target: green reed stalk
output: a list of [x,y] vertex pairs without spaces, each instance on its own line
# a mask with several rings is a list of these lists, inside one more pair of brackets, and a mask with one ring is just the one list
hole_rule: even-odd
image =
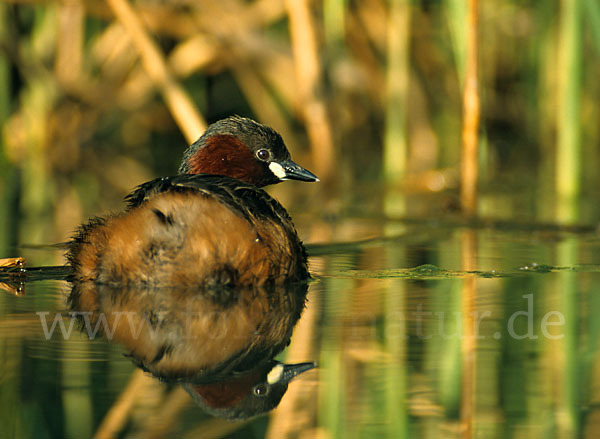
[[[10,113],[10,80],[9,63],[4,57],[0,57],[0,124],[4,124]],[[0,4],[0,41],[5,41],[8,37],[6,30],[8,28],[7,5],[5,4]]]
[[[580,110],[582,49],[581,12],[582,0],[562,0],[559,19],[557,93],[557,134],[556,173],[557,217],[560,222],[577,222],[579,209],[577,198],[580,192],[582,168],[579,118]],[[559,289],[558,293],[560,308],[565,320],[564,337],[561,341],[561,366],[557,376],[564,377],[558,384],[557,402],[559,414],[557,418],[558,437],[577,437],[579,426],[577,411],[579,396],[578,391],[577,330],[577,279],[574,272],[562,272],[559,276]],[[567,266],[576,263],[578,252],[578,243],[571,239],[558,245],[558,264]]]
[[[579,118],[580,114],[582,33],[581,28],[581,0],[563,0],[561,3],[558,47],[557,110],[557,128],[558,132],[556,166],[557,217],[560,222],[577,222],[579,208],[577,200],[580,191],[582,167]],[[563,377],[558,384],[557,402],[559,414],[557,418],[558,437],[577,437],[579,429],[578,405],[577,316],[577,281],[576,274],[572,272],[563,272],[559,274],[558,291],[560,310],[564,316],[564,337],[561,341],[561,363],[557,376]],[[558,245],[558,264],[567,266],[575,264],[578,256],[578,244],[572,238]]]
[[[9,116],[11,103],[10,100],[10,74],[8,61],[4,58],[0,56],[0,175],[2,175],[0,190],[0,209],[4,212],[11,212],[10,200],[8,182],[11,176],[10,166],[5,156],[5,147],[2,135],[2,129]],[[6,249],[10,244],[10,231],[11,215],[0,215],[0,251],[6,254]],[[0,42],[4,42],[8,37],[5,30],[8,29],[7,4],[0,4]]]
[[559,198],[559,217],[564,221],[573,221],[575,213],[568,206],[564,207],[562,201],[571,200],[579,195],[582,169],[579,119],[580,115],[582,33],[581,28],[581,0],[563,0],[561,4],[558,48],[557,105],[557,146],[556,169],[556,191]]
[[410,72],[409,61],[410,5],[407,0],[391,0],[388,13],[386,92],[385,127],[384,154],[383,163],[384,175],[389,180],[398,180],[406,173],[407,148],[406,116],[408,108],[408,88]]
[[453,48],[453,52],[459,79],[462,88],[465,79],[466,59],[466,43],[467,37],[466,32],[467,2],[463,0],[448,0],[445,4],[446,12]]

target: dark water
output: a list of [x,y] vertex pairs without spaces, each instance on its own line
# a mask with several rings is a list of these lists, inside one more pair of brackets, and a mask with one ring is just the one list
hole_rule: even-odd
[[[535,207],[522,193],[490,195],[482,199],[483,220],[469,221],[439,209],[440,199],[423,200],[400,212],[370,209],[369,197],[334,216],[316,212],[292,213],[307,245],[314,279],[309,286],[308,305],[294,333],[290,347],[280,356],[287,362],[317,361],[319,367],[293,381],[279,408],[270,415],[242,422],[230,422],[206,416],[179,387],[166,385],[139,372],[123,354],[124,349],[99,337],[91,339],[68,326],[51,328],[55,314],[65,312],[69,283],[53,280],[27,283],[25,295],[0,294],[1,380],[0,437],[20,438],[155,437],[200,437],[431,438],[450,437],[511,438],[600,437],[600,361],[598,344],[600,303],[600,237],[595,230],[595,205],[581,205],[578,220],[562,226],[547,207]],[[32,265],[61,251],[20,249]]]

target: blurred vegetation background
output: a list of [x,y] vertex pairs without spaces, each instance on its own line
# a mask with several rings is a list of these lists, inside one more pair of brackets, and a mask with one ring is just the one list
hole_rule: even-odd
[[[321,331],[320,364],[328,386],[320,394],[323,423],[335,437],[356,433],[352,400],[344,422],[344,395],[366,394],[372,402],[362,413],[368,430],[385,417],[391,438],[406,430],[411,416],[440,417],[440,408],[468,419],[473,408],[494,400],[485,416],[501,438],[505,419],[530,411],[539,430],[520,429],[522,436],[543,430],[548,436],[556,417],[563,431],[577,431],[585,414],[580,401],[597,408],[597,299],[596,266],[580,278],[568,270],[542,278],[479,279],[479,293],[469,279],[426,283],[351,271],[389,269],[433,263],[447,269],[510,271],[532,260],[569,268],[580,262],[596,264],[600,152],[600,2],[596,0],[504,0],[479,2],[477,34],[467,33],[469,10],[477,0],[171,0],[55,0],[0,0],[0,257],[22,256],[19,244],[46,244],[65,241],[87,217],[121,209],[123,196],[135,186],[156,176],[175,174],[184,148],[201,134],[206,124],[232,114],[250,116],[279,130],[296,161],[322,177],[320,185],[286,183],[269,189],[291,213],[304,240],[323,243],[309,247],[312,269],[321,280],[312,285],[311,301],[303,319]],[[495,311],[489,335],[504,323],[497,313],[508,315],[524,308],[522,294],[536,292],[536,306],[543,312],[560,309],[569,323],[564,344],[520,345],[508,336],[464,347],[464,339],[415,340],[415,323],[397,318],[411,308],[457,313],[478,307]],[[477,157],[479,200],[474,213],[484,219],[475,224],[449,216],[459,213],[466,76],[472,47],[478,48],[477,90],[481,108]],[[438,406],[412,403],[409,417],[402,386],[422,384],[435,387]],[[15,361],[32,401],[42,379],[58,393],[53,373],[28,373],[28,368]],[[43,300],[64,303],[62,294],[46,299],[30,295],[14,305],[29,323]],[[83,431],[95,423],[80,415],[86,408],[75,398],[65,425],[81,423]],[[63,264],[59,251],[36,254],[35,264]],[[391,239],[335,247],[328,243],[385,236]],[[63,374],[69,390],[77,363],[65,361]],[[408,368],[406,360],[424,354],[423,371]],[[478,226],[481,243],[458,227],[467,224]],[[124,362],[128,374],[132,367],[118,348],[110,354]],[[59,409],[52,394],[43,399],[50,410]],[[314,352],[300,351],[297,362],[316,357]],[[6,334],[19,334],[14,319],[7,324]],[[589,233],[568,241],[560,232]],[[413,334],[410,344],[398,343],[404,332]],[[588,437],[596,437],[600,427],[590,423]],[[448,215],[442,226],[434,222],[440,213]],[[438,430],[427,424],[431,437],[439,437]],[[362,387],[357,384],[363,372],[369,376]],[[476,349],[478,365],[467,360]],[[364,215],[375,221],[368,224],[359,221]],[[290,410],[290,419],[298,421],[297,411]],[[465,321],[467,334],[474,322]]]
[[[233,114],[248,115],[279,130],[297,160],[315,171],[326,183],[318,188],[331,200],[351,201],[351,194],[370,181],[386,180],[415,191],[440,191],[457,188],[460,157],[462,105],[461,98],[465,64],[467,2],[456,0],[438,1],[378,0],[342,1],[241,0],[109,1],[64,0],[60,1],[8,0],[0,1],[0,191],[2,198],[0,248],[12,248],[17,242],[40,243],[63,241],[87,215],[121,207],[119,201],[132,187],[155,176],[174,174],[184,147],[200,135],[206,123]],[[596,191],[599,161],[600,39],[600,5],[596,0],[534,1],[481,2],[479,10],[479,89],[481,98],[480,185],[496,183],[503,170],[519,168],[527,175],[527,185],[540,181],[546,191],[576,195],[581,187]]]

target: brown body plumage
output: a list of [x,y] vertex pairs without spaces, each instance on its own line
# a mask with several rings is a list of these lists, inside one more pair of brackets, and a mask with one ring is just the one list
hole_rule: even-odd
[[143,185],[129,196],[130,208],[121,214],[93,220],[82,228],[72,242],[68,256],[78,281],[90,280],[102,284],[127,284],[207,286],[228,285],[246,286],[270,283],[276,284],[308,278],[305,251],[286,212],[280,204],[263,191],[253,186],[231,178],[209,175],[187,175],[158,179]]

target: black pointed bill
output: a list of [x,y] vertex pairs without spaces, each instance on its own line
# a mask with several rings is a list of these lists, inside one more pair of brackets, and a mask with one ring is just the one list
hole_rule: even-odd
[[284,382],[288,382],[297,376],[303,373],[316,367],[316,363],[308,362],[307,363],[291,364],[285,364],[284,367],[282,379]]
[[308,182],[318,182],[319,178],[311,172],[300,166],[291,160],[286,160],[281,162],[273,162],[269,163],[269,168],[274,175],[281,180],[296,180]]
[[294,378],[300,374],[316,367],[316,364],[312,362],[293,364],[285,364],[276,361],[273,367],[267,375],[267,382],[272,385],[276,383],[289,383]]

